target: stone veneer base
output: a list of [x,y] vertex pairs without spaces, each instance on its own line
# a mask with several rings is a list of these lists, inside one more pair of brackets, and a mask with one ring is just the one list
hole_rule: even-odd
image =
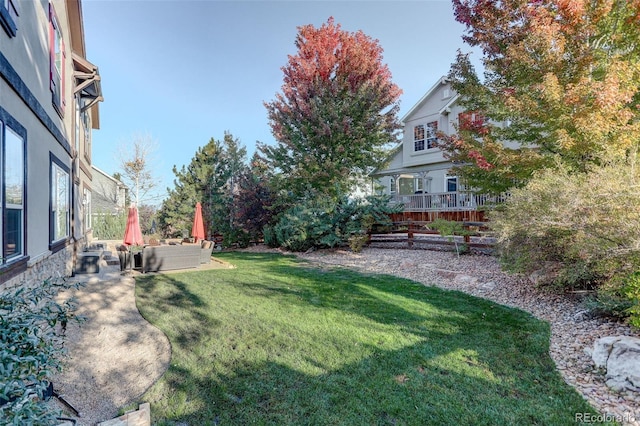
[[31,265],[27,267],[27,270],[21,274],[8,280],[7,282],[0,284],[0,292],[17,287],[22,287],[31,288],[46,280],[51,278],[56,279],[60,279],[71,276],[72,272],[73,258],[73,245],[70,245],[65,248],[57,252],[45,257]]

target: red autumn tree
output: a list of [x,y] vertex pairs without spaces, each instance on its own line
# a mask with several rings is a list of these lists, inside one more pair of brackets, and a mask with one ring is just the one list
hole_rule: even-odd
[[299,27],[295,43],[298,53],[289,56],[287,65],[282,68],[284,79],[282,90],[272,102],[265,103],[272,132],[277,142],[275,146],[262,145],[260,149],[272,168],[279,171],[284,186],[298,196],[310,190],[320,193],[333,195],[346,190],[357,178],[367,174],[385,158],[386,148],[397,139],[397,132],[400,127],[397,116],[401,91],[391,80],[391,73],[382,60],[382,49],[378,42],[360,31],[353,33],[345,31],[331,18],[319,28],[309,25]]
[[[500,191],[527,181],[535,170],[562,162],[579,171],[588,171],[590,167],[608,163],[625,156],[636,148],[640,139],[640,0],[453,0],[455,18],[466,26],[464,41],[482,50],[485,79],[481,82],[466,55],[460,53],[450,72],[453,87],[461,96],[461,102],[468,110],[481,112],[488,124],[480,127],[462,126],[454,137],[444,139],[443,146],[453,160],[466,164],[457,171],[474,186],[491,191]],[[504,141],[516,142],[518,146],[504,145]]]

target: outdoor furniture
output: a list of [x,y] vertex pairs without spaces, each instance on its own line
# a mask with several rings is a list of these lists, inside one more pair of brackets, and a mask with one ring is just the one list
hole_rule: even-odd
[[204,240],[201,243],[201,254],[200,263],[202,264],[206,264],[210,263],[211,259],[211,255],[213,250],[213,245],[214,245],[212,241]]
[[123,244],[124,245],[117,246],[116,248],[119,259],[120,265],[120,270],[124,272],[127,268],[127,267],[131,268],[131,257],[132,255],[129,250],[127,246]]
[[186,245],[147,246],[142,249],[142,272],[155,272],[167,270],[179,269],[198,268],[201,262],[201,244],[184,244]]

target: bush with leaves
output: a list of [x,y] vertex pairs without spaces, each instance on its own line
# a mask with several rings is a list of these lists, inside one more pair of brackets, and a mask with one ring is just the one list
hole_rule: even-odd
[[316,197],[303,200],[280,215],[274,226],[265,228],[265,242],[272,246],[280,246],[293,251],[304,251],[313,247],[335,247],[347,243],[350,237],[355,234],[363,234],[369,231],[373,223],[390,224],[390,213],[394,213],[398,210],[388,204],[389,197],[383,196],[371,196],[363,198],[353,198],[343,195],[334,199],[326,197]]
[[127,222],[128,212],[124,211],[117,214],[102,211],[92,214],[92,222],[93,236],[98,239],[107,240],[121,239],[123,237]]
[[236,208],[234,222],[235,230],[239,235],[237,242],[240,246],[247,245],[252,241],[259,241],[263,236],[263,229],[270,221],[274,213],[275,196],[269,185],[269,172],[268,168],[258,155],[254,154],[249,165],[240,174],[237,180]]
[[72,299],[62,302],[55,301],[59,292],[70,288],[69,283],[46,280],[40,285],[30,289],[23,287],[1,293],[0,298],[0,419],[10,425],[41,425],[56,424],[56,413],[44,403],[44,397],[49,385],[49,379],[53,373],[60,370],[62,366],[61,361],[64,354],[63,339],[67,324],[72,320],[79,320],[74,314],[75,303]]
[[[586,173],[575,173],[563,166],[538,172],[524,188],[514,190],[502,208],[490,213],[491,225],[498,237],[498,249],[503,265],[508,269],[521,272],[535,270],[545,261],[558,262],[559,272],[553,283],[561,289],[599,289],[623,295],[630,303],[638,305],[638,291],[622,291],[633,274],[640,270],[640,173],[634,161],[629,161],[594,168]],[[637,308],[626,312],[640,319],[640,313]]]
[[448,239],[449,242],[454,243],[456,254],[463,254],[470,253],[470,249],[468,245],[463,243],[459,245],[454,236],[469,236],[474,233],[465,228],[462,222],[456,221],[451,221],[439,218],[426,225],[430,228],[438,231],[440,235]]

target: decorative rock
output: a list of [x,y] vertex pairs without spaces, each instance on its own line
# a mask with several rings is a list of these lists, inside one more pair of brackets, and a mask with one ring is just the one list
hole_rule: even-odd
[[460,274],[455,277],[454,281],[457,283],[464,284],[474,285],[479,280],[475,277],[463,274]]
[[595,342],[592,354],[592,358],[597,367],[606,369],[607,386],[617,391],[627,390],[640,391],[640,338],[625,336],[609,336],[600,339]]
[[437,269],[435,270],[437,274],[437,275],[443,278],[448,279],[455,279],[458,274],[456,271],[453,271],[441,269]]
[[591,355],[593,361],[597,368],[606,369],[608,359],[612,349],[613,344],[618,341],[620,336],[609,336],[598,339],[595,343],[592,350],[590,352],[587,347],[584,351]]
[[588,319],[589,319],[590,315],[589,311],[587,310],[579,310],[579,311],[573,314],[573,320],[576,321],[584,321]]
[[486,290],[491,290],[495,289],[496,285],[496,283],[492,281],[490,281],[480,285],[480,288]]

